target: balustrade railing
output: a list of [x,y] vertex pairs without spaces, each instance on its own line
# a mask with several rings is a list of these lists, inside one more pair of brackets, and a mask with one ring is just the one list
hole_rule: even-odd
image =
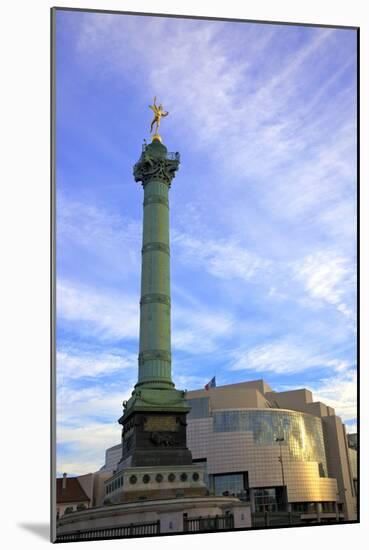
[[151,535],[160,534],[160,521],[155,522],[134,524],[130,524],[122,526],[102,528],[98,528],[86,530],[80,530],[70,533],[61,534],[57,535],[57,539],[56,542],[66,542],[90,540],[108,539],[130,537],[149,536]]
[[229,530],[234,528],[234,520],[233,515],[228,515],[220,516],[216,516],[189,518],[184,517],[184,532],[193,532],[210,531],[225,530]]

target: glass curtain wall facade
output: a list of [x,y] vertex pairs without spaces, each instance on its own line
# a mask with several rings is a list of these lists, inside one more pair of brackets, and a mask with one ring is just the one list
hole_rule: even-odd
[[[254,443],[258,445],[281,445],[288,448],[291,459],[306,462],[318,462],[321,477],[326,477],[327,468],[322,423],[320,418],[294,411],[264,410],[232,410],[228,411],[213,412],[213,432],[252,432]],[[284,438],[281,442],[276,440]]]
[[[281,445],[287,449],[292,460],[307,462],[317,462],[319,466],[320,477],[327,477],[327,466],[322,423],[321,418],[299,412],[274,409],[270,410],[235,410],[213,411],[212,415],[214,432],[252,432],[254,444],[259,445]],[[190,420],[210,417],[209,404],[209,398],[201,398],[189,399],[188,402],[191,407],[191,411],[188,416]],[[276,441],[282,437],[284,441]]]

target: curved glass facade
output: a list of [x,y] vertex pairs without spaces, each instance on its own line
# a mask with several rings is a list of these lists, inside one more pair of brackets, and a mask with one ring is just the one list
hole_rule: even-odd
[[[301,412],[281,410],[237,410],[213,411],[213,432],[232,432],[239,431],[252,432],[255,445],[281,445],[288,447],[291,459],[299,461],[317,462],[321,465],[321,476],[325,476],[327,471],[322,424],[321,419]],[[275,440],[282,437],[284,440],[280,443]]]

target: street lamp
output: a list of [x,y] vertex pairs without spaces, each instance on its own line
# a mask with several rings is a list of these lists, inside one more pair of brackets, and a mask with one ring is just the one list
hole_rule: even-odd
[[280,444],[279,445],[280,449],[280,453],[279,460],[281,464],[282,479],[283,491],[283,502],[285,505],[285,483],[284,470],[282,452],[282,444],[285,440],[283,436],[279,437],[277,437],[275,441]]

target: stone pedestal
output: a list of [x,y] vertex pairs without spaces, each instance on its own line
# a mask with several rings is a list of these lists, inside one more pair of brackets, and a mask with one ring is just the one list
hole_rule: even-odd
[[146,412],[134,412],[128,419],[123,422],[123,430],[122,441],[123,445],[122,458],[123,456],[122,465],[134,467],[149,466],[189,465],[192,464],[192,456],[186,445],[186,414],[182,412],[169,412],[155,411],[151,410]]
[[204,497],[207,493],[207,488],[204,481],[205,470],[203,466],[198,464],[193,464],[185,466],[178,466],[172,465],[165,467],[161,466],[131,467],[125,468],[116,474],[105,483],[106,489],[106,501],[112,503],[119,503],[152,500],[174,499],[188,497]]

